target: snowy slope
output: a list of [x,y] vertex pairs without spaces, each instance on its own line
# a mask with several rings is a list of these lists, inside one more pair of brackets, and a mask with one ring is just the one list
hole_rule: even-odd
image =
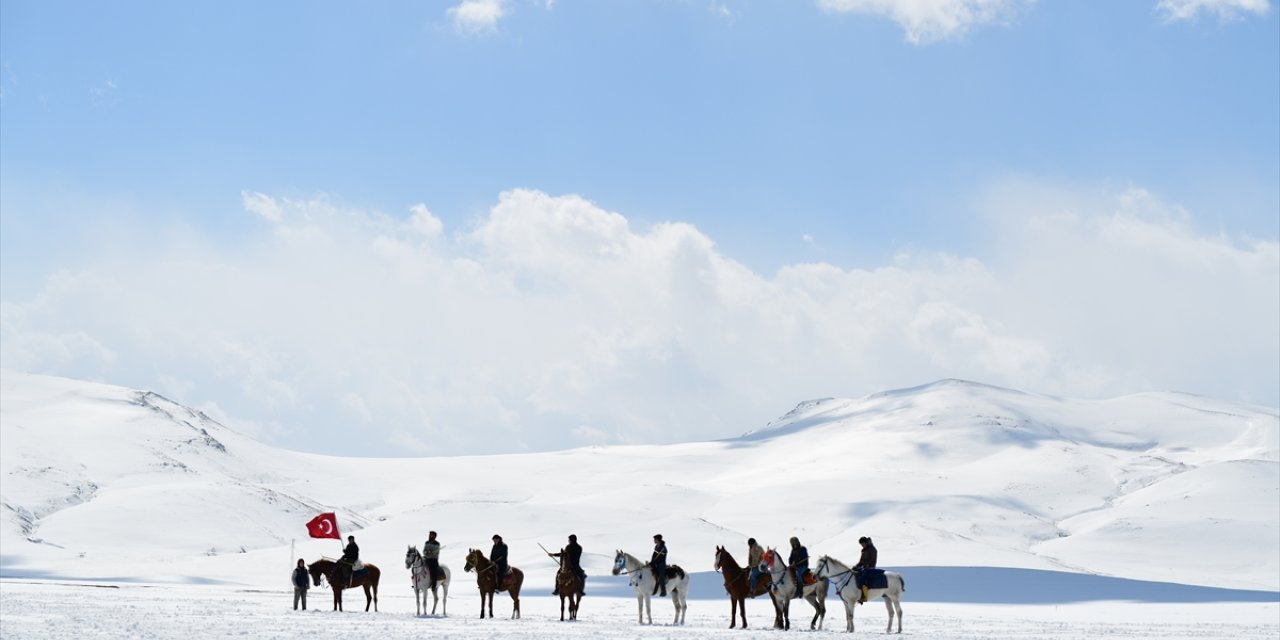
[[775,546],[796,534],[817,554],[855,560],[859,535],[873,536],[886,566],[948,565],[1048,569],[1244,589],[1280,590],[1280,418],[1275,410],[1181,394],[1144,394],[1097,402],[1052,398],[955,380],[858,399],[810,401],[763,429],[730,440],[657,446],[597,447],[541,454],[414,459],[362,459],[315,456],[269,448],[152,393],[4,371],[0,399],[0,569],[9,576],[278,584],[296,537],[295,558],[336,554],[338,543],[305,539],[304,522],[320,510],[337,510],[344,532],[357,534],[366,558],[400,573],[406,544],[420,545],[428,528],[441,532],[447,562],[459,576],[467,547],[488,548],[490,535],[500,531],[511,547],[513,562],[540,580],[555,569],[535,543],[557,548],[574,531],[586,546],[588,573],[603,575],[616,548],[645,556],[655,531],[669,539],[673,561],[693,571],[709,571],[717,543],[741,550],[748,535]]

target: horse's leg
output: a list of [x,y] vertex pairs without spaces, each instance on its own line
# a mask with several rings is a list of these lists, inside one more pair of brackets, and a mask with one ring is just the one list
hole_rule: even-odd
[[[449,586],[449,582],[447,581],[443,584],[442,611],[441,615],[447,617],[447,605]],[[434,603],[433,605],[433,614],[434,612]]]
[[644,611],[643,598],[638,592],[636,598],[637,599],[638,615],[638,624],[644,624]]
[[731,623],[730,627],[731,629],[736,628],[736,622],[738,602],[731,593],[730,596]]

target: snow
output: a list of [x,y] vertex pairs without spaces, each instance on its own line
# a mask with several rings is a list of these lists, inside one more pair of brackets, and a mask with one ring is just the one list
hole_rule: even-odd
[[[293,614],[286,579],[295,560],[338,555],[338,541],[306,539],[305,522],[321,511],[337,511],[343,535],[357,535],[364,558],[385,571],[377,634],[391,638],[437,632],[447,637],[709,637],[726,632],[728,612],[720,576],[711,571],[716,544],[742,558],[748,535],[775,547],[796,534],[817,555],[856,561],[858,536],[871,535],[880,547],[881,565],[902,572],[907,582],[904,631],[944,638],[1121,636],[1126,637],[1278,637],[1280,621],[1280,415],[1273,409],[1174,393],[1150,393],[1099,401],[1069,400],[953,380],[861,398],[809,401],[762,429],[723,441],[587,448],[539,454],[434,458],[366,459],[310,455],[268,447],[150,392],[3,370],[0,374],[0,634],[9,637],[295,637],[367,624],[365,613],[328,614],[328,588],[311,591],[313,612]],[[672,561],[692,573],[690,620],[686,628],[639,628],[626,584],[606,575],[618,548],[645,558],[656,532],[668,539]],[[502,533],[529,586],[522,621],[509,621],[510,600],[496,599],[497,621],[472,619],[479,599],[461,561],[469,547],[485,549],[492,534]],[[454,582],[448,619],[415,619],[403,557],[431,529],[439,531]],[[578,534],[590,578],[581,622],[561,624],[549,591],[555,566],[537,546],[559,549],[568,533]],[[883,631],[883,607],[859,608],[858,632]],[[769,603],[749,604],[753,627],[767,627]],[[826,628],[843,630],[843,611],[833,595]],[[672,616],[670,601],[654,601],[655,621]],[[349,591],[347,605],[363,604],[363,596]]]

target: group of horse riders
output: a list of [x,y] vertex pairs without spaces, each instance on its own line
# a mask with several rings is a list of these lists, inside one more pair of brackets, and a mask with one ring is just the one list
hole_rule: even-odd
[[[649,564],[656,581],[654,595],[666,597],[667,570],[667,548],[661,534],[654,534],[654,547]],[[574,572],[578,576],[580,585],[585,585],[586,575],[581,566],[582,547],[578,544],[576,535],[570,534],[566,545],[561,552],[548,554],[561,560],[563,569]],[[789,541],[791,549],[787,562],[788,569],[792,571],[797,585],[805,585],[804,576],[810,572],[808,551],[794,535]],[[439,565],[440,544],[435,531],[430,531],[423,547],[422,556],[429,572],[432,589],[443,575]],[[497,583],[500,589],[509,570],[507,546],[500,535],[495,533],[489,558],[495,565]],[[353,536],[348,536],[348,543],[338,564],[341,576],[350,584],[359,562],[359,548]],[[861,549],[859,561],[852,569],[857,573],[876,568],[878,552],[870,537],[859,537]],[[750,589],[754,593],[760,573],[764,550],[754,538],[748,538],[748,564],[751,568],[750,577]],[[868,588],[863,580],[858,580],[861,585],[861,603],[866,601]],[[553,591],[553,595],[560,595],[558,585]],[[585,595],[584,587],[580,587],[578,595]]]
[[[859,561],[852,569],[859,577],[858,582],[861,587],[860,603],[865,603],[868,591],[865,580],[860,578],[863,571],[876,568],[878,553],[870,537],[859,537],[861,549]],[[801,586],[805,584],[804,577],[809,571],[809,555],[806,547],[802,545],[797,537],[793,536],[789,540],[791,549],[787,562],[788,569],[792,571],[797,585]],[[751,567],[749,583],[750,591],[755,592],[757,582],[761,573],[760,569],[765,551],[754,538],[748,538],[748,566]],[[798,596],[802,589],[797,589]]]

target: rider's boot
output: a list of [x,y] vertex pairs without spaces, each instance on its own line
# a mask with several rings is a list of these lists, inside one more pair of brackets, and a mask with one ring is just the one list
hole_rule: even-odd
[[861,596],[858,602],[860,603],[864,603],[867,601],[868,593],[868,587],[864,585],[861,588]]

